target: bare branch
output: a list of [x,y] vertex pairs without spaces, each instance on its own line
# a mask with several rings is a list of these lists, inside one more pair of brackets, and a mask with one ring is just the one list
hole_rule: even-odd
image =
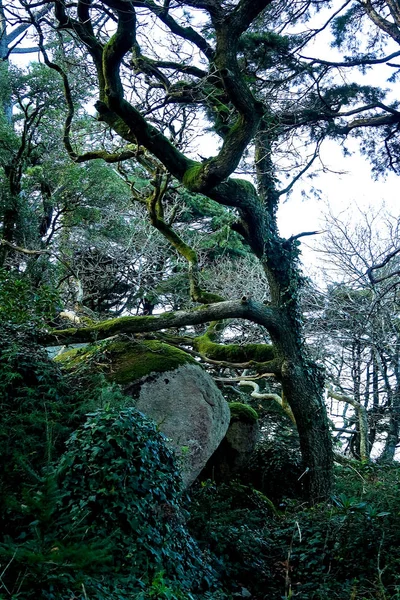
[[400,270],[394,271],[386,275],[382,276],[378,278],[374,277],[373,272],[375,270],[380,269],[386,266],[392,258],[400,253],[400,247],[399,247],[388,254],[382,262],[378,264],[373,265],[368,269],[366,273],[368,277],[372,284],[379,283],[388,279],[396,275],[400,275]]
[[313,63],[318,64],[335,67],[350,67],[359,66],[374,65],[378,64],[387,63],[392,59],[400,56],[400,51],[397,51],[387,56],[376,59],[363,58],[344,61],[341,62],[329,61],[324,60],[306,56],[299,56],[301,58],[312,61]]

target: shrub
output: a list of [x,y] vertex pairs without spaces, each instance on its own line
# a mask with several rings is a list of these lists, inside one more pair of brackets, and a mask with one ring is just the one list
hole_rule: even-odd
[[162,598],[176,600],[206,597],[207,587],[218,597],[215,576],[186,527],[182,499],[181,480],[172,453],[153,423],[132,407],[120,411],[111,408],[94,413],[68,440],[67,447],[55,471],[47,470],[26,508],[31,521],[17,539],[8,538],[0,546],[0,562],[6,566],[2,584],[10,591],[9,599],[19,589],[15,597],[65,600],[89,597],[93,600],[135,598],[139,599]]
[[336,492],[330,502],[310,507],[298,500],[286,499],[286,510],[273,510],[269,501],[255,490],[237,483],[219,486],[206,482],[194,492],[189,528],[202,546],[211,549],[220,559],[220,573],[228,588],[238,595],[243,585],[256,600],[280,600],[291,597],[302,600],[400,600],[399,556],[400,540],[400,513],[398,507],[398,494],[400,490],[400,467],[396,464],[391,466],[361,465],[336,468]]
[[0,504],[0,521],[2,533],[7,533],[10,526],[14,534],[17,526],[10,514],[10,509],[16,517],[13,505],[23,502],[24,490],[29,489],[40,481],[42,468],[48,466],[63,452],[64,442],[71,432],[71,414],[73,410],[73,399],[57,365],[50,360],[45,350],[37,346],[32,340],[25,327],[1,324],[0,329],[0,387],[1,409],[0,432],[0,459],[2,467],[0,474],[1,499]]

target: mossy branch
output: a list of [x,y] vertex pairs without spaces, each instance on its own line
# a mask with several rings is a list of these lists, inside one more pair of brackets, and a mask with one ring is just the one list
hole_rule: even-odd
[[255,369],[260,374],[279,375],[281,366],[281,362],[276,359],[272,361],[263,362],[259,362],[251,360],[247,362],[232,362],[221,360],[215,360],[208,357],[207,356],[193,350],[186,348],[182,348],[186,352],[196,357],[201,359],[202,362],[215,366],[223,368],[244,369]]
[[[215,366],[223,368],[246,369],[253,369],[263,376],[267,374],[272,376],[280,374],[281,366],[281,361],[277,359],[264,362],[259,362],[255,360],[251,360],[244,362],[231,362],[227,360],[216,360],[193,349],[196,345],[198,338],[194,337],[174,335],[166,333],[155,334],[146,337],[150,339],[158,339],[170,345],[175,346],[181,349],[195,357],[200,358],[202,362]],[[208,329],[214,328],[217,322],[213,322]],[[224,344],[217,344],[223,350]],[[238,381],[244,377],[234,379],[234,381]],[[232,345],[227,346],[228,350]],[[259,375],[250,378],[261,376]],[[219,379],[223,382],[225,380]]]
[[194,249],[185,242],[177,233],[170,224],[166,223],[164,217],[163,198],[168,188],[169,180],[169,176],[163,176],[159,169],[154,176],[154,192],[147,198],[146,203],[151,223],[169,242],[188,263],[189,267],[189,274],[190,296],[193,301],[203,304],[209,304],[222,301],[225,299],[216,294],[207,293],[201,288],[199,278],[199,267],[197,254]]
[[243,302],[239,300],[233,300],[202,306],[192,310],[168,312],[158,315],[134,317],[123,317],[112,319],[87,327],[45,331],[38,334],[39,342],[45,345],[89,342],[103,339],[118,334],[130,334],[160,331],[166,329],[196,325],[218,320],[233,318],[242,318],[259,324],[276,333],[281,327],[281,316],[278,310],[254,301]]
[[[108,163],[114,163],[119,162],[133,158],[137,155],[137,149],[133,150],[131,148],[127,148],[119,152],[110,153],[103,149],[96,150],[79,155],[74,149],[71,142],[71,128],[75,113],[74,103],[73,102],[72,93],[67,74],[61,67],[50,59],[45,46],[43,33],[38,23],[35,21],[35,26],[38,33],[39,40],[38,45],[47,66],[58,73],[62,79],[63,83],[64,95],[67,107],[67,115],[64,123],[63,140],[64,146],[70,158],[75,162],[80,163],[96,159],[101,159]],[[91,37],[94,45],[92,54],[98,57],[101,47],[92,35]],[[74,21],[74,27],[78,27],[82,34],[82,37],[85,38],[83,26]]]
[[138,157],[138,149],[134,149],[127,147],[126,148],[116,152],[111,153],[102,149],[94,150],[75,157],[75,162],[79,163],[99,159],[111,164],[120,162]]
[[212,341],[209,334],[207,333],[202,336],[195,338],[193,345],[195,349],[207,358],[219,361],[226,361],[232,363],[242,363],[252,361],[258,363],[268,363],[276,358],[273,345],[263,344],[248,344],[244,345],[234,344],[219,344]]
[[67,115],[64,122],[63,139],[63,143],[66,150],[71,159],[75,161],[78,156],[72,146],[70,137],[72,122],[74,117],[75,111],[70,84],[66,72],[57,64],[50,59],[45,46],[43,33],[37,21],[33,20],[33,22],[38,34],[38,45],[44,59],[45,64],[51,69],[57,72],[62,79],[63,83],[64,95],[67,107]]

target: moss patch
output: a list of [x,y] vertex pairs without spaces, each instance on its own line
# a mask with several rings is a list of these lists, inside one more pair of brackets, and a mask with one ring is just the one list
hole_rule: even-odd
[[264,344],[249,344],[242,346],[238,344],[219,344],[212,342],[209,336],[206,334],[196,338],[194,347],[202,354],[208,358],[215,360],[235,363],[239,363],[253,361],[261,363],[267,362],[275,358],[275,352],[272,345]]
[[138,380],[151,373],[164,372],[174,370],[185,364],[197,364],[195,360],[183,351],[156,340],[120,341],[113,340],[90,345],[82,349],[73,349],[62,354],[56,358],[57,362],[61,363],[62,367],[70,371],[77,369],[82,365],[95,372],[102,372],[108,380],[120,384],[126,384]]
[[199,177],[202,172],[203,168],[203,163],[195,163],[187,169],[183,176],[182,181],[186,188],[193,191],[197,190],[199,186]]
[[239,421],[252,423],[258,420],[258,415],[256,411],[251,407],[245,404],[237,402],[233,402],[228,404],[231,412],[231,421]]

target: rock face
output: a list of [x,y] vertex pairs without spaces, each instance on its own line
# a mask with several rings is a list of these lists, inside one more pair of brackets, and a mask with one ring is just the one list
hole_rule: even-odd
[[172,371],[167,371],[142,383],[136,403],[137,408],[156,422],[160,429],[170,440],[180,459],[182,467],[182,475],[186,486],[190,485],[197,477],[210,457],[218,447],[226,432],[229,424],[230,414],[228,404],[224,399],[210,376],[199,367],[192,364],[186,364]]
[[249,406],[235,402],[230,404],[231,417],[230,424],[225,437],[220,445],[209,461],[203,473],[204,478],[211,477],[218,481],[229,481],[232,476],[238,473],[245,468],[255,449],[259,436],[258,416],[256,411]]
[[185,486],[189,486],[197,477],[226,434],[230,420],[230,408],[211,377],[185,352],[158,341],[115,341],[103,342],[81,349],[69,351],[56,358],[66,369],[73,369],[87,362],[91,369],[99,368],[106,378],[121,385],[125,394],[131,397],[136,408],[155,421],[159,429],[168,439],[178,455],[181,465],[181,471]]

